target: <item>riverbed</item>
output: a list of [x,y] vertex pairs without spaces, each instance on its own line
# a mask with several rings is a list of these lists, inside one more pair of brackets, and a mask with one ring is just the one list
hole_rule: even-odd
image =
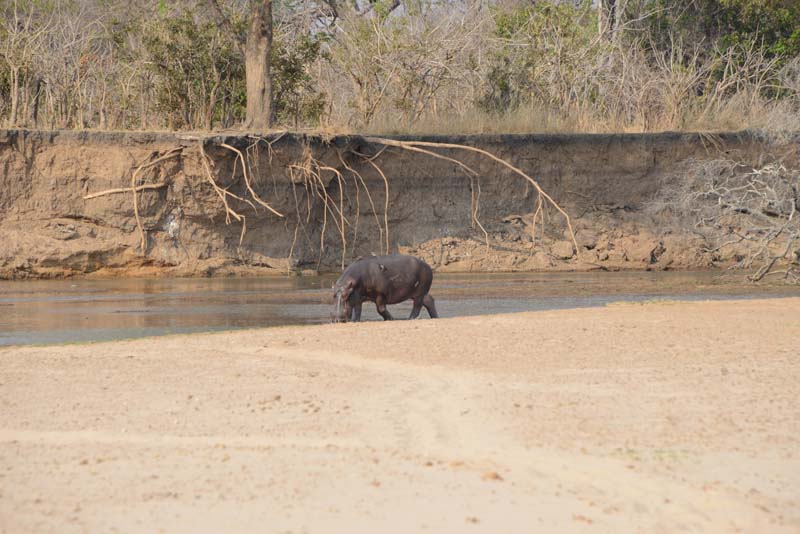
[[799,532],[800,521],[800,416],[798,412],[800,297],[684,302],[658,300],[585,308],[427,320],[275,327],[232,332],[166,336],[94,344],[0,347],[0,532],[307,532],[344,533],[475,532]]
[[[323,323],[329,320],[331,289],[336,275],[304,277],[101,279],[77,279],[46,281],[0,282],[0,346],[104,341],[170,334]],[[441,317],[451,317],[602,306],[612,302],[640,302],[650,300],[708,300],[799,296],[800,288],[781,285],[755,285],[746,281],[741,273],[698,272],[598,272],[579,273],[437,274],[431,291]],[[410,302],[389,307],[398,319],[410,314]],[[382,320],[372,305],[364,306],[364,320]]]

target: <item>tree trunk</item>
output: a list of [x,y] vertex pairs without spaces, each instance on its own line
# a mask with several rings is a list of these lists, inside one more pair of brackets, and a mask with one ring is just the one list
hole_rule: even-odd
[[245,127],[249,129],[260,130],[265,130],[270,128],[272,121],[272,94],[269,59],[272,42],[272,0],[250,0],[251,10],[251,17],[245,49],[247,97]]
[[34,128],[38,128],[38,123],[39,105],[42,88],[41,89],[42,81],[40,77],[36,83],[36,87],[34,96],[32,116],[33,126]]
[[9,127],[13,128],[17,126],[17,116],[19,100],[19,69],[13,67],[10,69],[11,79],[11,105],[8,123]]
[[598,29],[600,35],[610,40],[613,34],[617,17],[616,14],[616,0],[598,0]]

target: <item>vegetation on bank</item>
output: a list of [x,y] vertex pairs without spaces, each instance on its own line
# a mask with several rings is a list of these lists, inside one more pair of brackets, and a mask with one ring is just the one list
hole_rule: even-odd
[[[276,0],[273,6],[274,31],[271,58],[273,109],[276,126],[320,128],[337,131],[412,132],[642,131],[745,128],[796,129],[800,121],[800,0],[634,0],[570,1],[374,0],[340,3],[333,0]],[[136,0],[0,0],[0,124],[9,127],[126,129],[232,129],[243,123],[246,106],[245,60],[241,45],[248,28],[248,0]],[[225,18],[222,22],[212,7],[219,7]]]

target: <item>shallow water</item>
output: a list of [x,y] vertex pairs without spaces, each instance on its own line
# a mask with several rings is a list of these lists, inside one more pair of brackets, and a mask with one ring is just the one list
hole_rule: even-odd
[[[336,276],[270,278],[71,280],[21,282],[0,281],[0,345],[101,341],[167,334],[327,322],[330,310],[330,288]],[[800,296],[800,288],[748,284],[741,274],[722,276],[718,273],[627,272],[601,273],[533,273],[436,275],[432,291],[441,317],[599,306],[615,301],[688,300]],[[406,318],[410,310],[410,302],[389,307],[397,318]],[[363,320],[380,320],[372,304],[365,302]]]

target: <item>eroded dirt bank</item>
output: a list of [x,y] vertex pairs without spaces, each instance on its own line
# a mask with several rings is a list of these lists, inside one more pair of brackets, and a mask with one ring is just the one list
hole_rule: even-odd
[[467,318],[283,328],[86,345],[0,349],[0,532],[138,531],[419,532],[643,531],[648,532],[796,532],[800,527],[800,415],[798,411],[800,298],[756,301],[624,304],[603,308]]
[[[368,142],[359,136],[313,137],[277,133],[268,137],[161,134],[0,130],[0,278],[54,277],[88,273],[200,275],[333,269],[359,255],[399,250],[420,255],[439,270],[478,271],[620,269],[694,269],[725,265],[737,251],[711,252],[700,237],[649,212],[647,207],[681,178],[683,172],[698,160],[724,156],[755,163],[765,156],[766,146],[751,134],[532,135],[414,138],[476,146],[506,159],[536,179],[571,214],[577,234],[578,254],[573,249],[563,220],[553,208],[544,210],[533,237],[537,195],[526,181],[481,155],[452,149],[439,152],[464,164]],[[131,186],[146,186],[134,201]],[[795,159],[797,147],[782,150]]]

